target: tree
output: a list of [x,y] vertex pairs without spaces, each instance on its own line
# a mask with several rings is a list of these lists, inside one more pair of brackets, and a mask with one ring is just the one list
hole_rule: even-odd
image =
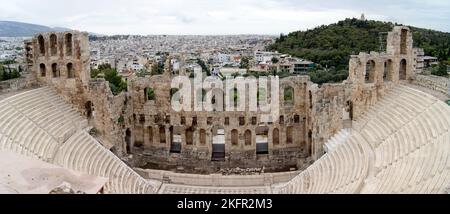
[[119,76],[117,70],[112,68],[110,64],[103,64],[98,66],[99,69],[92,69],[91,72],[91,76],[92,78],[96,78],[100,75],[98,74],[102,74],[104,75],[104,79],[110,83],[110,88],[113,95],[117,95],[121,93],[122,91],[126,91],[127,89],[127,82],[123,80],[121,76]]
[[155,64],[154,62],[151,68],[151,75],[160,75],[164,73],[164,65],[162,63],[156,62]]
[[435,67],[432,69],[432,75],[441,76],[447,76],[448,74],[447,69],[447,65],[440,63],[442,64],[438,64],[440,65]]
[[248,69],[246,70],[250,69],[250,57],[242,57],[240,67],[242,69]]
[[197,64],[203,69],[201,70],[207,74],[207,76],[211,76],[211,72],[209,68],[204,61],[199,58],[197,60]]
[[273,64],[277,64],[279,61],[279,59],[275,57],[274,56],[271,60]]

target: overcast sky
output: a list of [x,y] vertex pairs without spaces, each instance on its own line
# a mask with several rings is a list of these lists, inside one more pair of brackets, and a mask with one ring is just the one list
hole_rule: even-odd
[[372,19],[396,22],[421,27],[450,32],[450,0],[322,0],[188,0],[27,0],[0,0],[0,20],[18,21],[45,25],[53,27],[63,27],[104,34],[234,34],[277,34],[312,28],[322,24],[331,24],[348,17],[360,17],[363,12],[368,19]]

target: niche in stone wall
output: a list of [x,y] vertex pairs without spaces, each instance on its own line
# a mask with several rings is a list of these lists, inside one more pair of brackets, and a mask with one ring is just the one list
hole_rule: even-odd
[[68,63],[66,67],[67,69],[67,78],[74,78],[75,76],[74,72],[73,65],[72,63]]
[[265,126],[261,126],[261,127],[256,128],[255,133],[256,131],[256,153],[259,155],[264,155],[269,153],[269,128]]
[[406,79],[407,73],[406,75],[407,69],[407,63],[405,59],[402,59],[400,62],[399,77],[400,80],[406,80]]
[[408,31],[407,29],[403,29],[401,30],[400,45],[400,54],[407,54],[407,41]]
[[50,55],[52,56],[56,56],[57,54],[57,36],[55,34],[51,34],[50,37]]
[[45,50],[45,41],[43,36],[41,34],[40,36],[39,34],[38,39],[39,52],[41,56],[45,56],[46,51]]
[[393,63],[391,59],[387,60],[384,64],[384,71],[383,78],[384,82],[387,82],[392,81],[393,73]]
[[369,60],[366,65],[365,82],[368,83],[374,83],[375,81],[375,70],[376,66],[375,61],[371,60]]
[[40,64],[40,71],[41,77],[45,77],[46,75],[46,68],[45,64]]
[[71,37],[73,37],[71,33],[69,33],[65,35],[65,42],[64,40],[65,44],[66,56],[72,56],[73,48],[73,43],[72,45],[73,41],[72,43],[73,38]]

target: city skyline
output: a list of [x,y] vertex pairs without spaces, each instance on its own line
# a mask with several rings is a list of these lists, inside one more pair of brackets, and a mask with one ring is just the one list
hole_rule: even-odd
[[234,0],[224,2],[216,1],[181,1],[177,0],[157,1],[125,1],[121,0],[105,1],[90,1],[82,0],[74,2],[66,2],[47,0],[38,2],[27,0],[17,0],[13,2],[4,0],[0,0],[0,20],[16,21],[58,27],[64,27],[107,35],[124,34],[147,35],[221,35],[256,34],[277,35],[294,31],[310,29],[325,24],[330,24],[346,18],[359,18],[363,12],[367,19],[395,22],[402,24],[448,32],[450,31],[448,23],[450,11],[450,2],[437,0],[424,2],[420,1],[397,1],[384,4],[385,0],[368,2],[368,1],[361,2],[352,0],[338,1],[323,1],[315,2],[287,0],[238,1]]

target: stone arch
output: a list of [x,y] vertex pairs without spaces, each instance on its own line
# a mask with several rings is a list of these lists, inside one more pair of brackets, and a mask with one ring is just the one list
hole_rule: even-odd
[[188,145],[193,145],[194,141],[193,143],[193,137],[194,129],[192,127],[188,127],[190,128],[186,129],[185,133],[186,143]]
[[85,109],[87,118],[90,119],[92,116],[93,111],[92,109],[93,105],[91,101],[87,101],[85,104]]
[[154,89],[149,87],[148,87],[144,89],[144,94],[146,101],[153,101],[155,100],[155,96]]
[[407,63],[406,59],[402,59],[400,62],[399,71],[399,80],[406,80],[407,76]]
[[131,141],[131,131],[132,130],[128,129],[126,131],[125,141],[126,145],[126,150],[127,154],[130,154],[131,152],[131,146],[132,148]]
[[46,75],[46,68],[45,64],[41,63],[40,66],[40,73],[41,77],[45,77]]
[[67,78],[72,79],[70,78],[75,78],[74,69],[73,70],[73,65],[72,63],[68,63],[66,67],[67,69]]
[[252,132],[250,130],[246,130],[245,133],[244,138],[245,136],[245,145],[247,146],[252,145]]
[[73,40],[73,35],[71,33],[67,33],[65,36],[65,42],[64,40],[65,46],[65,48],[66,52],[65,52],[67,56],[72,56],[73,44],[72,46]]
[[231,143],[233,146],[237,146],[239,143],[239,135],[238,130],[234,129],[231,132]]
[[294,143],[293,128],[294,127],[290,126],[286,128],[286,144],[292,144]]
[[255,131],[256,133],[256,153],[260,155],[268,154],[269,152],[269,128],[265,126],[259,126],[261,127],[257,127]]
[[294,114],[294,123],[299,124],[300,122],[300,116],[296,114],[295,116]]
[[170,133],[170,152],[173,153],[181,153],[182,141],[182,127],[178,126],[174,127],[172,125],[169,129]]
[[376,64],[374,60],[369,60],[366,64],[365,81],[367,83],[373,83],[375,82],[376,74]]
[[295,99],[295,93],[294,88],[290,86],[286,86],[284,89],[284,103],[287,104],[293,104],[295,100],[294,97]]
[[51,34],[50,37],[50,55],[52,56],[56,56],[57,54],[57,36],[55,34]]
[[52,66],[52,74],[53,78],[56,78],[60,76],[60,71],[59,71],[57,63],[53,63]]
[[280,143],[279,134],[279,130],[280,129],[276,128],[272,131],[272,136],[273,140],[272,138],[273,145],[279,145]]
[[401,32],[400,41],[401,39],[400,44],[400,54],[407,54],[407,42],[408,30],[406,29],[402,29]]
[[214,126],[212,130],[213,135],[212,150],[212,160],[215,161],[224,161],[225,159],[225,148],[226,144],[225,139],[225,131],[224,127],[220,126]]
[[41,56],[45,56],[46,51],[45,50],[45,41],[43,36],[41,34],[40,36],[39,34],[38,39],[39,52]]
[[384,69],[383,80],[386,82],[392,81],[393,73],[393,65],[394,65],[391,59],[389,59],[385,61],[384,65]]

